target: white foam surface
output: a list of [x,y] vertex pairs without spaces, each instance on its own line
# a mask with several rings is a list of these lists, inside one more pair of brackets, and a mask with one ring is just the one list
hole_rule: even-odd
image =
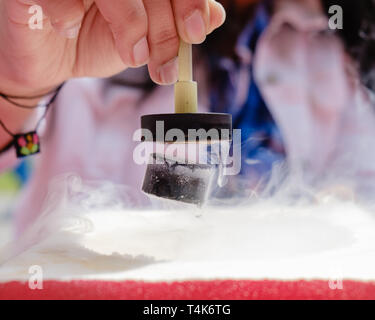
[[61,280],[78,279],[133,280],[156,281],[219,279],[336,279],[375,280],[375,215],[369,210],[362,208],[354,203],[331,200],[312,204],[289,205],[283,204],[276,205],[274,201],[262,201],[242,207],[217,209],[207,208],[199,210],[137,210],[120,208],[104,209],[95,209],[64,203],[46,212],[28,233],[3,251],[0,269],[0,281],[27,280],[31,276],[28,272],[31,265],[42,266],[44,279],[57,279]]

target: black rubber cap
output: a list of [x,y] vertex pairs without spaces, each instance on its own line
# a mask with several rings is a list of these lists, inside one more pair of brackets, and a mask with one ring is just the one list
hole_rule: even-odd
[[[141,117],[141,128],[149,130],[153,136],[153,141],[157,141],[156,130],[156,121],[164,121],[164,132],[163,136],[171,129],[179,129],[184,132],[186,141],[189,141],[188,136],[188,130],[191,129],[196,130],[203,129],[208,132],[211,129],[215,129],[219,131],[220,135],[220,140],[228,140],[228,137],[221,137],[221,130],[225,129],[229,130],[229,140],[232,140],[232,117],[230,114],[218,113],[194,113],[178,114],[174,113],[172,114],[162,114],[146,115]],[[163,141],[158,141],[159,142],[165,142]]]

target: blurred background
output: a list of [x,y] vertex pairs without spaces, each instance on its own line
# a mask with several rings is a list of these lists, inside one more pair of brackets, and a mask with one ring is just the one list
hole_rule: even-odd
[[[227,112],[233,114],[234,128],[242,129],[242,161],[241,183],[233,187],[232,194],[248,196],[262,178],[268,179],[275,164],[288,160],[290,167],[294,164],[306,172],[315,172],[314,181],[321,181],[329,175],[334,176],[343,174],[326,168],[344,169],[345,175],[355,169],[363,176],[369,177],[369,172],[373,172],[374,155],[360,158],[364,163],[358,163],[360,157],[351,157],[371,148],[368,144],[359,146],[364,134],[372,141],[374,132],[372,90],[375,85],[373,68],[375,60],[374,4],[372,0],[361,1],[343,0],[285,0],[279,1],[261,0],[221,0],[227,11],[227,20],[224,26],[211,35],[203,45],[196,49],[196,66],[205,72],[196,72],[207,110],[215,112]],[[159,104],[166,106],[165,101],[172,101],[173,88],[156,88],[143,69],[139,71],[127,71],[110,79],[101,81],[103,86],[85,82],[82,90],[70,86],[61,93],[65,111],[76,112],[73,100],[86,99],[95,127],[95,139],[91,137],[84,143],[92,147],[94,154],[80,150],[75,153],[73,149],[75,140],[82,136],[75,134],[58,141],[65,147],[72,141],[70,150],[59,149],[60,153],[43,153],[38,175],[53,162],[57,169],[48,173],[51,179],[54,174],[77,170],[83,177],[104,178],[119,183],[131,184],[129,176],[134,170],[127,168],[121,173],[114,167],[107,170],[102,162],[110,162],[107,156],[111,152],[116,155],[126,139],[131,140],[132,128],[138,127],[139,116],[148,111],[158,111],[151,108],[161,95],[167,97]],[[13,169],[0,174],[0,245],[10,239],[12,215],[15,207],[20,201],[20,195],[35,169],[38,157],[22,161]],[[133,114],[137,120],[131,119],[126,115],[100,111],[111,101],[123,106],[127,94],[131,97],[135,94],[129,88],[146,92],[139,104],[152,106],[143,110],[137,105]],[[50,125],[48,133],[55,138],[59,132],[62,137],[67,132],[80,132],[83,122],[66,121],[59,126]],[[45,179],[34,182],[22,209],[28,209],[28,201],[39,201],[48,187]],[[330,8],[339,4],[344,14],[343,29],[329,29]],[[127,135],[122,131],[106,127],[107,117],[124,119],[118,127],[123,130],[129,124]],[[62,109],[57,108],[52,113],[51,122],[65,118],[61,116]],[[70,165],[70,160],[78,155],[83,157],[77,165]],[[89,115],[77,115],[75,119],[91,119]],[[94,112],[89,104],[95,105],[97,101],[99,106]],[[201,82],[199,76],[203,73],[205,79]],[[57,167],[61,159],[67,162]],[[92,98],[101,95],[100,100]],[[134,178],[138,184],[141,178]],[[364,104],[369,108],[363,111]],[[91,91],[85,90],[88,85]]]
[[9,170],[0,174],[0,247],[4,244],[11,239],[12,230],[11,225],[12,219],[12,213],[15,204],[19,196],[24,185],[25,185],[31,174],[33,166],[33,159],[29,159],[21,162],[15,169]]

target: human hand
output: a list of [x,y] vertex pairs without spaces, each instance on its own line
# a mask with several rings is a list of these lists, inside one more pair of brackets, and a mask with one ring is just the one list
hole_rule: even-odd
[[[178,51],[180,37],[186,42],[196,44],[203,42],[205,37],[224,22],[225,12],[222,6],[214,0],[0,0],[0,90],[7,94],[24,96],[42,93],[73,77],[109,77],[129,67],[137,67],[147,63],[152,80],[160,84],[171,84],[177,80],[177,67],[176,58]],[[44,10],[43,30],[34,30],[30,28],[29,21],[32,16],[29,12],[30,6],[37,4]]]

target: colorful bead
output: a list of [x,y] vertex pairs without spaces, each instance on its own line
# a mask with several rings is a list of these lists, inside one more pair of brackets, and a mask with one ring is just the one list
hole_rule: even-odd
[[33,155],[38,154],[40,151],[40,140],[38,134],[35,132],[30,132],[28,133],[15,135],[14,142],[16,148],[17,156],[18,158],[22,158]]

